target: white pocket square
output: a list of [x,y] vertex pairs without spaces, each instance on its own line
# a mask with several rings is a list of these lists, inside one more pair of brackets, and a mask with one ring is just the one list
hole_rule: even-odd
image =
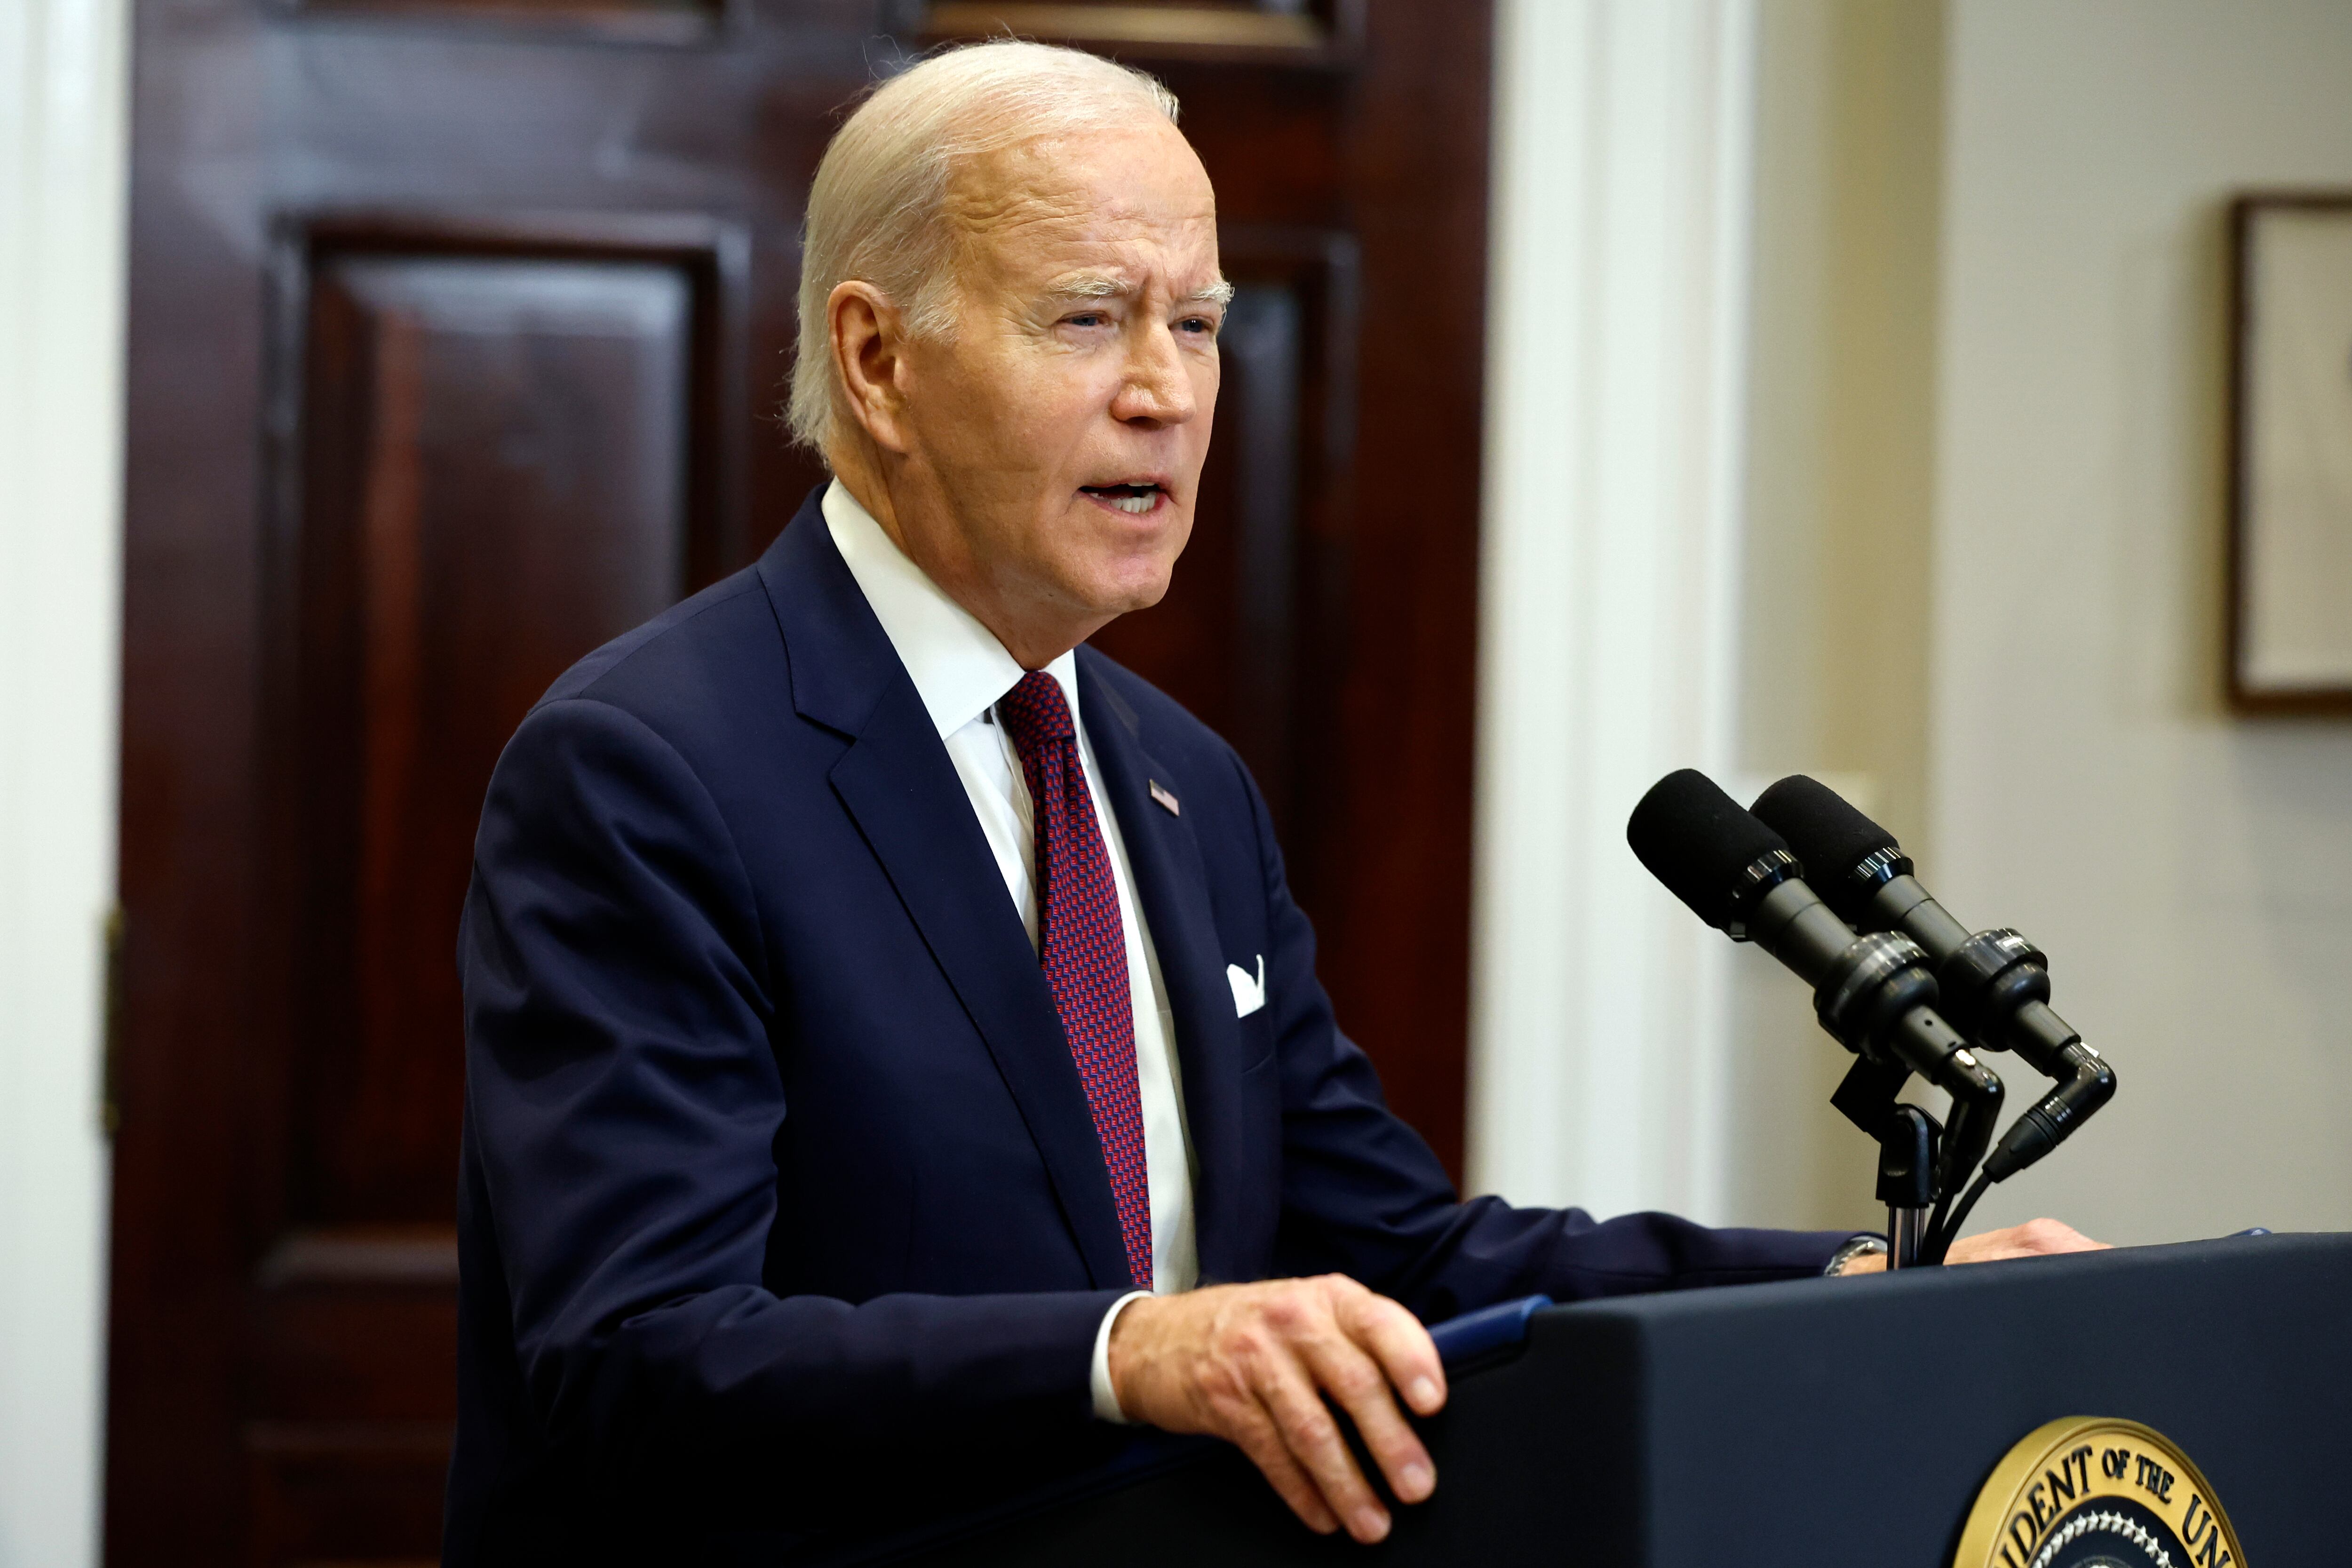
[[1255,978],[1237,964],[1228,964],[1225,974],[1233,994],[1237,1017],[1245,1016],[1263,1008],[1265,1004],[1264,957],[1261,953],[1257,958],[1257,970]]

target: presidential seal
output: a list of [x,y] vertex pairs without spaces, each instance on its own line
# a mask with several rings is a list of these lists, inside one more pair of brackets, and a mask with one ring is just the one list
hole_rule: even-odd
[[2207,1480],[2175,1445],[2146,1426],[2117,1419],[2074,1417],[2047,1424],[2020,1441],[1994,1469],[1980,1490],[1962,1533],[1952,1568],[2242,1568],[2243,1557],[2232,1528]]

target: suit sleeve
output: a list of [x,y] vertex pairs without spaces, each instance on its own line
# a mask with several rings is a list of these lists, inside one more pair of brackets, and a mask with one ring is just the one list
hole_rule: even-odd
[[1097,1326],[1118,1291],[985,1297],[887,1296],[864,1302],[772,1294],[762,1282],[777,1196],[773,1144],[788,1110],[769,1029],[776,1012],[751,883],[720,813],[683,758],[642,721],[610,704],[571,699],[541,706],[502,755],[487,799],[458,945],[467,1017],[467,1135],[511,1308],[516,1368],[527,1405],[553,1448],[589,1455],[598,1469],[754,1447],[829,1457],[986,1432],[997,1437],[1082,1430],[1090,1420],[1088,1362]]
[[1668,1215],[1643,1212],[1599,1222],[1580,1209],[1517,1208],[1493,1195],[1461,1201],[1423,1139],[1387,1108],[1374,1069],[1363,1052],[1339,1031],[1328,997],[1316,978],[1314,932],[1290,896],[1280,853],[1263,802],[1236,759],[1254,816],[1268,921],[1267,1005],[1280,1011],[1276,1026],[1283,1120],[1282,1215],[1277,1238],[1277,1268],[1284,1275],[1341,1271],[1397,1300],[1431,1323],[1494,1302],[1539,1292],[1563,1301],[1618,1294],[1817,1275],[1853,1233],[1710,1228]]

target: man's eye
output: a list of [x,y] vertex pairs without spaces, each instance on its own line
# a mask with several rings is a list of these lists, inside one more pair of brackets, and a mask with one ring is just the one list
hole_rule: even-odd
[[1181,330],[1198,335],[1214,337],[1219,323],[1213,320],[1202,317],[1185,318],[1180,324]]
[[1106,324],[1108,319],[1107,313],[1098,311],[1089,311],[1076,314],[1067,319],[1070,325],[1083,327],[1089,327]]

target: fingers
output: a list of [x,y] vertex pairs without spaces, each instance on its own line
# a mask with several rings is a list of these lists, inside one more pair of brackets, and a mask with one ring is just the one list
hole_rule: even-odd
[[[1307,1358],[1313,1379],[1349,1415],[1372,1459],[1399,1500],[1411,1504],[1425,1500],[1434,1488],[1434,1469],[1427,1452],[1397,1407],[1377,1363],[1359,1349],[1344,1342],[1335,1341],[1311,1348]],[[1339,1457],[1349,1461],[1345,1476],[1351,1488],[1360,1484],[1351,1453],[1339,1439],[1335,1449]],[[1341,1500],[1327,1489],[1327,1494],[1337,1505]]]
[[1387,1381],[1399,1390],[1415,1413],[1427,1417],[1442,1408],[1448,1395],[1444,1371],[1433,1339],[1418,1320],[1399,1303],[1343,1279],[1350,1292],[1339,1302],[1342,1326],[1376,1358]]
[[1245,1416],[1230,1435],[1299,1519],[1318,1534],[1333,1534],[1340,1524],[1316,1482],[1302,1468],[1270,1413],[1261,1405],[1255,1406],[1255,1420]]
[[2063,1222],[2045,1217],[2032,1220],[2014,1228],[2012,1233],[2021,1250],[2031,1254],[2048,1255],[2111,1248],[2106,1244],[2094,1241]]
[[2108,1248],[2106,1244],[2095,1241],[2059,1221],[2043,1217],[2015,1226],[1965,1237],[1953,1244],[1947,1260],[1955,1263],[1973,1263],[2026,1257],[2053,1255]]
[[1276,1369],[1262,1394],[1290,1453],[1317,1487],[1326,1503],[1353,1538],[1367,1544],[1385,1538],[1391,1523],[1389,1513],[1361,1473],[1304,1361],[1287,1361]]
[[1410,1390],[1408,1399],[1425,1412],[1433,1412],[1444,1402],[1444,1368],[1425,1331],[1405,1310],[1346,1279],[1310,1281],[1310,1296],[1290,1329],[1300,1376],[1282,1375],[1267,1391],[1267,1400],[1296,1457],[1322,1491],[1326,1500],[1357,1539],[1369,1542],[1385,1537],[1391,1521],[1365,1479],[1322,1396],[1326,1394],[1351,1418],[1367,1450],[1397,1499],[1409,1504],[1425,1500],[1435,1489],[1435,1470],[1427,1451],[1394,1402],[1392,1383]]
[[1391,1387],[1403,1390],[1407,1400],[1420,1414],[1433,1414],[1445,1398],[1443,1366],[1424,1328],[1399,1305],[1357,1287],[1336,1300],[1335,1320],[1342,1336],[1308,1345],[1309,1366],[1317,1381],[1347,1411],[1393,1493],[1407,1504],[1424,1500],[1435,1488],[1434,1468],[1426,1450],[1393,1402]]
[[1241,1447],[1300,1520],[1319,1533],[1344,1528],[1360,1542],[1377,1542],[1390,1533],[1391,1516],[1357,1461],[1324,1394],[1348,1414],[1393,1496],[1406,1503],[1423,1501],[1435,1489],[1434,1466],[1391,1391],[1401,1387],[1411,1408],[1431,1415],[1446,1402],[1444,1371],[1428,1334],[1405,1309],[1342,1277],[1221,1287],[1133,1302],[1114,1323],[1109,1349],[1113,1388],[1127,1416],[1173,1430],[1213,1432]]

